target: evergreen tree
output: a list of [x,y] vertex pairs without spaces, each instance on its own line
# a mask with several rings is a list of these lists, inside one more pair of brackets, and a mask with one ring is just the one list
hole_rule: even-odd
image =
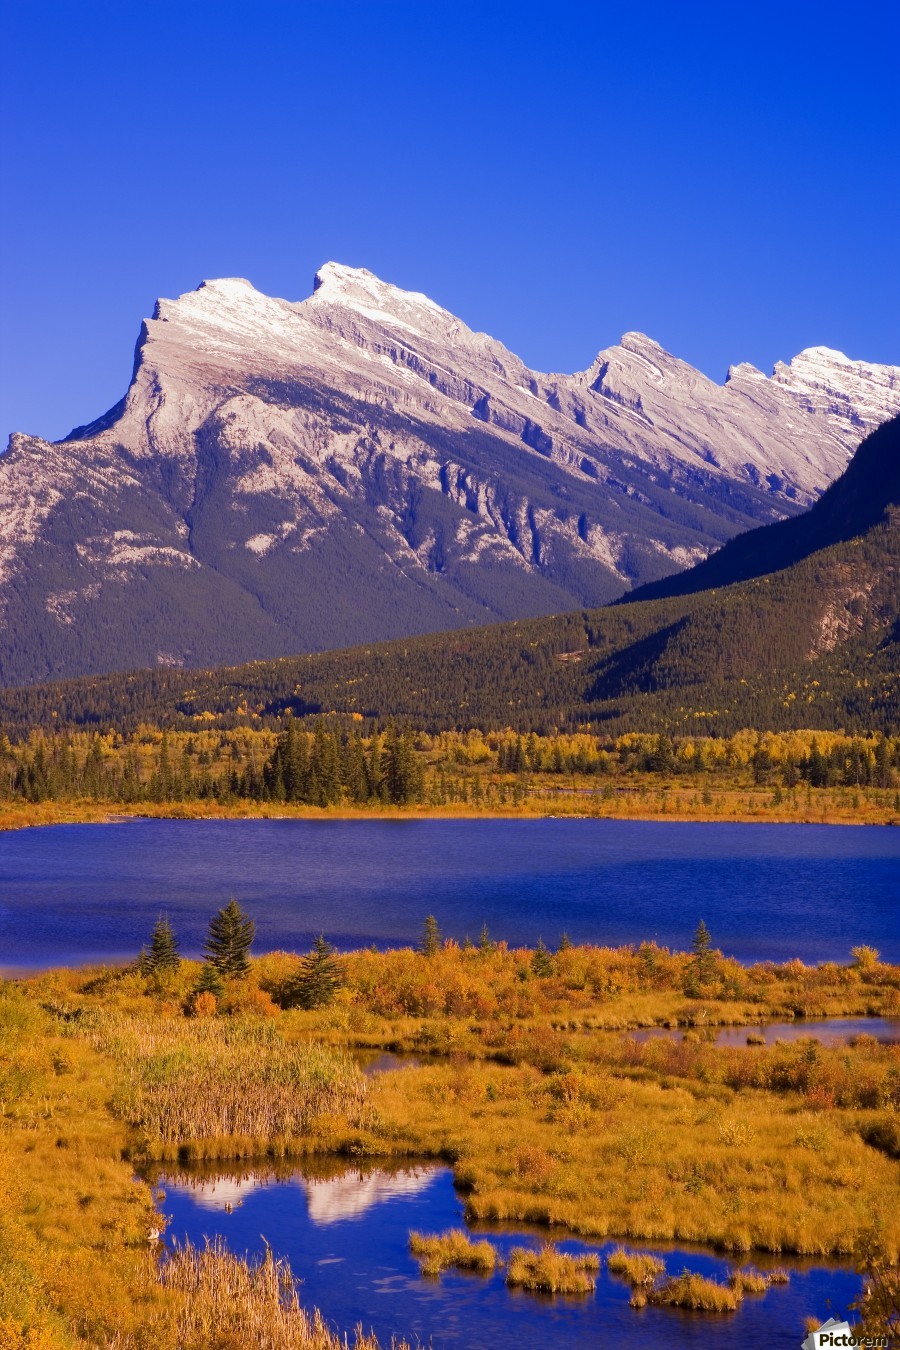
[[334,949],[321,934],[316,940],[309,955],[302,959],[300,972],[290,988],[289,1001],[307,1009],[329,1006],[342,982],[341,966]]
[[714,966],[711,935],[704,921],[700,919],[692,943],[692,949],[694,956],[696,978],[698,983],[702,983],[711,976]]
[[490,937],[487,925],[485,922],[482,926],[479,937],[478,946],[482,952],[489,952],[493,950],[494,945]]
[[570,950],[572,946],[572,944],[568,934],[564,931],[561,936],[558,948],[558,952],[564,952]]
[[249,954],[255,933],[255,923],[244,914],[233,897],[226,907],[219,910],[210,923],[205,945],[208,963],[223,977],[243,977],[249,969]]
[[425,957],[432,957],[440,950],[443,940],[437,921],[433,915],[428,915],[424,923],[419,950]]
[[531,970],[534,975],[541,978],[552,976],[554,972],[553,961],[551,954],[545,945],[541,937],[531,959]]
[[224,996],[224,985],[217,969],[207,959],[202,966],[200,976],[195,990],[195,994],[206,993],[212,994],[218,1000]]
[[142,951],[140,967],[143,974],[154,974],[178,969],[181,960],[174,934],[168,921],[164,916],[160,916],[155,923],[149,946]]

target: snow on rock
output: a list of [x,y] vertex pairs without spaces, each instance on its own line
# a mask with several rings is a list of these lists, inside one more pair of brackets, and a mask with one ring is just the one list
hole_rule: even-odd
[[[659,573],[661,556],[676,570],[699,560],[739,530],[798,511],[840,474],[865,434],[900,410],[900,368],[859,361],[823,347],[808,348],[767,376],[748,363],[736,362],[721,386],[637,331],[599,353],[587,370],[570,374],[536,372],[491,336],[475,331],[425,295],[386,283],[367,270],[330,262],[318,270],[312,295],[299,301],[266,296],[243,278],[212,279],[176,299],[161,299],[142,327],[132,384],[116,408],[56,445],[14,434],[0,464],[0,603],[7,604],[11,579],[32,573],[40,543],[55,550],[46,585],[37,576],[31,614],[64,629],[76,628],[85,605],[102,603],[110,584],[152,587],[164,568],[169,597],[159,614],[175,614],[172,586],[213,585],[222,612],[246,594],[248,632],[270,633],[273,652],[558,609],[601,603]],[[167,639],[162,617],[147,658],[184,645]],[[233,647],[211,641],[184,659],[210,660]],[[296,597],[329,587],[329,605],[310,610]],[[409,601],[384,606],[385,588],[396,584]]]

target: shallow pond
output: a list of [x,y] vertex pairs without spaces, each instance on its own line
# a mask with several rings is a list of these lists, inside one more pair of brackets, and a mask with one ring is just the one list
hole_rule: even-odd
[[307,949],[321,931],[341,948],[416,942],[426,913],[435,913],[445,933],[460,940],[487,924],[493,935],[516,944],[555,943],[565,930],[573,940],[613,945],[648,940],[687,949],[699,918],[704,918],[718,947],[740,959],[847,960],[852,945],[876,945],[886,960],[900,960],[900,830],[885,827],[652,822],[603,820],[284,820],[182,821],[137,819],[102,825],[68,825],[0,833],[0,970],[132,958],[147,939],[161,909],[167,913],[187,955],[199,953],[211,914],[233,894],[257,922],[257,949]]
[[[267,1242],[276,1255],[286,1257],[301,1283],[301,1301],[319,1307],[333,1328],[350,1333],[358,1323],[375,1331],[385,1346],[393,1334],[433,1345],[435,1350],[545,1350],[550,1345],[580,1350],[598,1346],[693,1347],[704,1350],[756,1350],[779,1346],[796,1350],[804,1336],[804,1318],[845,1312],[860,1286],[854,1273],[821,1263],[762,1258],[751,1263],[763,1270],[779,1264],[790,1271],[790,1282],[746,1298],[737,1313],[712,1315],[661,1308],[631,1309],[629,1288],[602,1265],[595,1292],[589,1296],[545,1298],[507,1289],[501,1272],[488,1277],[449,1272],[437,1280],[422,1278],[407,1248],[410,1229],[432,1232],[463,1226],[463,1203],[454,1189],[450,1169],[442,1166],[401,1167],[266,1169],[225,1176],[200,1169],[157,1178],[166,1195],[161,1206],[170,1221],[165,1238],[198,1242],[221,1235],[235,1253],[261,1254]],[[702,1251],[626,1244],[663,1255],[669,1273],[678,1274],[686,1267],[723,1281],[734,1267],[734,1261]],[[499,1231],[480,1227],[504,1258],[513,1245],[539,1246],[543,1236],[525,1229]],[[560,1240],[565,1251],[595,1250],[606,1256],[618,1243],[593,1244]]]
[[[858,1018],[804,1019],[788,1022],[709,1028],[692,1028],[689,1035],[709,1039],[717,1046],[738,1047],[748,1045],[748,1037],[761,1038],[767,1046],[780,1041],[795,1041],[803,1039],[814,1039],[826,1045],[847,1043],[859,1036],[869,1036],[882,1043],[889,1044],[900,1043],[900,1019],[856,1017]],[[680,1042],[685,1036],[684,1030],[664,1027],[653,1027],[623,1033],[640,1042],[667,1036]]]

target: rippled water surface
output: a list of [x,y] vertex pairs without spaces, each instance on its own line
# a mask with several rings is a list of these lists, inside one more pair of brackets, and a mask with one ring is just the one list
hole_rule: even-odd
[[[595,1292],[589,1296],[545,1298],[507,1289],[501,1272],[488,1277],[449,1271],[438,1280],[423,1280],[407,1248],[410,1229],[432,1232],[463,1226],[463,1206],[446,1167],[425,1166],[397,1169],[298,1171],[280,1176],[250,1170],[239,1177],[185,1172],[160,1181],[166,1193],[162,1208],[170,1220],[166,1241],[222,1236],[233,1251],[260,1255],[268,1242],[276,1255],[287,1257],[300,1284],[301,1301],[320,1308],[333,1327],[345,1333],[360,1323],[389,1345],[391,1334],[420,1340],[440,1350],[543,1350],[559,1346],[571,1350],[628,1345],[643,1350],[665,1346],[725,1350],[775,1347],[796,1350],[804,1336],[804,1318],[844,1312],[859,1290],[859,1280],[852,1273],[812,1262],[754,1261],[761,1270],[778,1263],[790,1270],[790,1283],[746,1299],[736,1314],[710,1315],[663,1308],[631,1309],[629,1288],[601,1267]],[[659,1251],[673,1275],[687,1267],[719,1280],[726,1279],[735,1262],[701,1251],[686,1251],[641,1244],[636,1249]],[[541,1245],[537,1232],[482,1229],[504,1258],[513,1245]],[[560,1241],[567,1251],[596,1250],[606,1256],[616,1245]]]
[[132,820],[102,825],[59,826],[0,834],[0,968],[130,957],[141,947],[161,909],[169,915],[187,953],[199,951],[210,914],[233,894],[257,921],[258,948],[305,948],[321,930],[340,946],[405,943],[417,939],[424,916],[433,911],[447,935],[476,937],[484,921],[495,935],[515,943],[554,942],[565,929],[572,939],[617,944],[648,939],[685,949],[701,916],[719,946],[742,960],[792,958],[845,960],[850,947],[863,942],[879,947],[886,959],[900,960],[900,831],[889,827],[545,820],[193,821]]

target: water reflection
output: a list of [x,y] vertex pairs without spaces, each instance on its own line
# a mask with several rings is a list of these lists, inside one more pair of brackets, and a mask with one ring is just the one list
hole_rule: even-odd
[[[687,1033],[690,1037],[713,1041],[716,1046],[736,1047],[763,1043],[770,1046],[780,1040],[792,1042],[803,1039],[815,1039],[826,1045],[847,1043],[859,1036],[868,1036],[884,1044],[900,1043],[900,1020],[887,1018],[832,1018],[751,1025],[699,1028],[691,1028]],[[681,1042],[687,1034],[681,1028],[652,1027],[626,1033],[639,1043],[665,1036]]]
[[[603,1260],[595,1293],[581,1298],[538,1299],[522,1291],[508,1291],[502,1273],[484,1277],[448,1271],[438,1280],[423,1280],[408,1249],[409,1230],[441,1231],[464,1225],[463,1202],[454,1190],[451,1171],[446,1166],[298,1166],[285,1163],[250,1168],[226,1177],[210,1169],[181,1169],[152,1177],[166,1188],[163,1208],[170,1221],[166,1237],[196,1242],[221,1235],[233,1251],[260,1254],[267,1242],[278,1255],[287,1257],[300,1282],[303,1303],[318,1306],[334,1328],[345,1333],[360,1323],[389,1346],[392,1334],[448,1350],[546,1350],[548,1343],[576,1350],[623,1344],[642,1350],[701,1346],[706,1350],[755,1350],[781,1346],[795,1350],[803,1338],[805,1317],[846,1311],[860,1285],[853,1273],[820,1261],[759,1257],[756,1267],[788,1266],[791,1282],[745,1301],[737,1313],[715,1316],[650,1307],[637,1311],[629,1307],[630,1288],[609,1274]],[[686,1267],[724,1282],[736,1263],[705,1250],[640,1243],[626,1246],[661,1253],[672,1275]],[[513,1245],[539,1245],[547,1231],[516,1224],[515,1229],[479,1226],[505,1260]],[[564,1238],[558,1244],[568,1252],[599,1251],[604,1258],[618,1243],[590,1244]]]
[[300,1177],[298,1183],[305,1193],[309,1218],[313,1223],[321,1225],[357,1218],[373,1207],[400,1196],[416,1196],[434,1182],[438,1168],[424,1168],[396,1171],[374,1170],[368,1173],[349,1173],[333,1178]]
[[390,1072],[406,1067],[418,1067],[420,1060],[412,1055],[400,1054],[392,1051],[375,1048],[357,1048],[350,1051],[352,1057],[366,1077],[373,1077],[386,1072]]

